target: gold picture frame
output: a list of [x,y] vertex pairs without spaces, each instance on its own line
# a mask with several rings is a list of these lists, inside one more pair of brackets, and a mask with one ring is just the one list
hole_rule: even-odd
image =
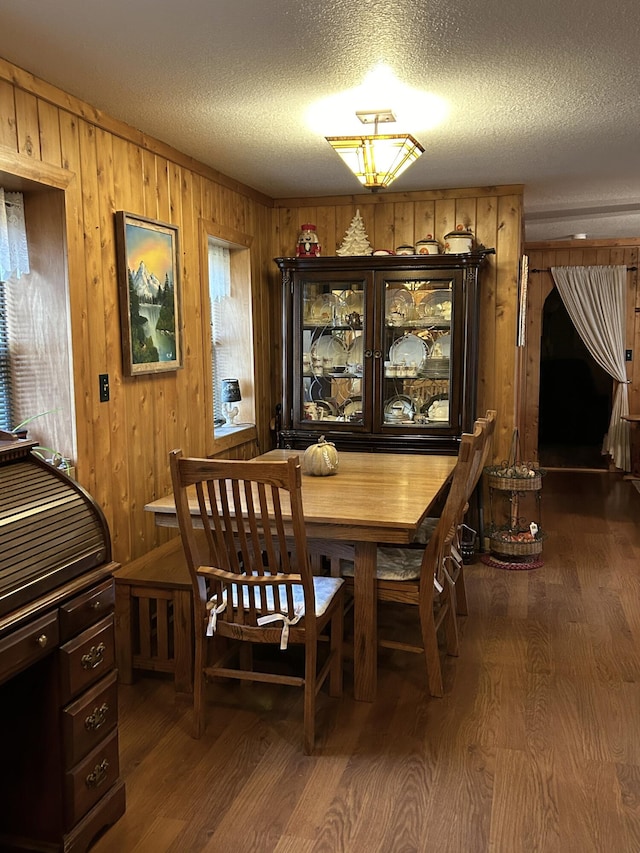
[[123,374],[127,376],[176,370],[182,367],[180,312],[181,299],[179,270],[178,227],[123,211],[115,211],[115,222],[123,365]]

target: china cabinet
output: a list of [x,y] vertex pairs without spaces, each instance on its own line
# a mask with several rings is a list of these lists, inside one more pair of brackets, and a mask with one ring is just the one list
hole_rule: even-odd
[[471,429],[476,415],[478,344],[479,276],[484,259],[495,250],[485,248],[464,254],[401,256],[365,256],[275,259],[282,276],[283,312],[283,388],[278,440],[280,448],[304,448],[323,435],[341,449],[401,452],[455,452],[461,432]]

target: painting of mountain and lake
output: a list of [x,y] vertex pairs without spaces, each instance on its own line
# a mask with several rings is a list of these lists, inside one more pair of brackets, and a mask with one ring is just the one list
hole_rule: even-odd
[[181,355],[179,317],[178,236],[177,227],[121,211],[115,213],[119,274],[120,308],[123,345],[123,373],[130,376],[145,373],[173,370],[181,367]]

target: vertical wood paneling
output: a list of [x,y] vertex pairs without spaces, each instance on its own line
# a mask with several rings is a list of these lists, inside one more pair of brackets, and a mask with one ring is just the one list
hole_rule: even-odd
[[435,203],[435,228],[437,240],[443,241],[444,235],[455,228],[456,224],[455,212],[456,204],[456,199],[445,198],[443,199],[437,199]]
[[16,112],[14,92],[14,88],[8,81],[0,80],[0,145],[10,149],[14,152],[18,151],[16,120]]
[[[103,372],[106,361],[105,350],[105,285],[102,275],[102,255],[100,241],[100,217],[98,185],[95,181],[82,181],[83,251],[84,257],[84,303],[90,307],[85,316],[87,333],[90,344],[84,362],[84,407],[87,418],[87,429],[93,450],[92,461],[88,476],[89,490],[108,513],[111,507],[111,491],[109,461],[110,437],[100,423],[104,405],[99,403],[98,386],[98,374]],[[81,120],[78,124],[80,161],[85,172],[97,176],[98,170],[94,127]]]
[[38,114],[39,136],[41,156],[42,161],[57,166],[61,166],[60,127],[58,110],[52,105],[39,99],[37,106],[38,106]]
[[[478,413],[482,413],[491,408],[495,408],[495,377],[493,366],[496,360],[496,317],[497,265],[496,256],[489,255],[486,260],[479,279],[480,305],[479,349],[480,359],[478,374]],[[497,198],[493,196],[477,198],[477,214],[475,235],[478,243],[487,247],[496,248],[497,232]],[[508,268],[509,261],[504,265]]]
[[114,218],[114,210],[127,210],[129,195],[129,184],[127,172],[121,167],[126,161],[127,142],[104,132],[100,150],[104,151],[103,165],[105,170],[104,188],[109,188],[111,204],[101,195],[103,203],[102,220],[105,237],[103,249],[103,269],[108,265],[111,271],[112,299],[116,312],[109,329],[107,342],[108,370],[110,377],[110,392],[109,415],[111,429],[110,446],[112,475],[111,484],[113,493],[112,534],[114,553],[120,555],[138,556],[142,551],[134,549],[131,520],[131,494],[128,465],[129,428],[127,416],[127,393],[122,374],[121,338],[119,311],[118,272],[116,266]]
[[[494,455],[500,459],[507,458],[511,444],[513,429],[516,422],[516,338],[518,299],[518,263],[521,241],[521,197],[507,196],[498,198],[498,222],[496,250],[499,265],[496,281],[496,343],[493,375],[494,383],[492,399],[500,415],[494,437]],[[513,259],[503,266],[501,258]]]
[[62,166],[75,175],[65,194],[66,216],[66,232],[73,367],[77,452],[76,471],[79,482],[89,490],[94,466],[91,430],[88,426],[92,420],[87,398],[88,390],[87,362],[90,345],[87,324],[88,307],[86,303],[82,211],[82,184],[77,121],[70,113],[60,112],[60,131]]
[[15,96],[17,137],[18,141],[18,152],[37,160],[41,160],[38,115],[37,97],[22,90],[16,90]]
[[[148,521],[144,515],[143,508],[147,495],[153,493],[154,478],[153,469],[153,462],[149,454],[151,444],[149,428],[151,427],[156,394],[155,376],[139,375],[131,378],[123,377],[123,387],[125,394],[126,420],[129,440],[127,450],[127,460],[129,484],[132,546],[135,555],[146,552],[149,543],[145,543]],[[143,158],[144,152],[140,147],[132,143],[127,143],[121,167],[126,170],[127,178],[128,201],[125,209],[134,214],[144,214]]]
[[475,197],[467,197],[456,200],[455,209],[455,227],[462,225],[473,233],[477,238],[477,201]]
[[413,202],[402,202],[394,204],[394,228],[396,245],[415,245],[415,211]]
[[441,240],[441,235],[436,235],[435,230],[435,204],[432,200],[423,202],[417,201],[415,205],[414,223],[415,231],[414,235],[416,243],[419,239],[423,239],[430,235],[435,238]]
[[[167,434],[167,396],[170,387],[175,385],[175,375],[171,373],[163,373],[153,377],[153,403],[144,444],[151,450],[150,463],[151,480],[149,494],[159,495],[158,482],[166,482],[166,476],[163,476],[163,469],[167,467],[168,454],[164,452],[164,444]],[[144,201],[143,214],[149,218],[181,226],[180,222],[174,222],[170,215],[170,195],[167,162],[148,151],[143,151],[142,156],[142,165]],[[156,532],[145,517],[145,529],[142,534],[148,547],[157,544]],[[181,253],[180,236],[182,231],[178,232],[178,249]],[[181,257],[178,261],[179,270],[183,266]],[[164,202],[161,206],[160,195]],[[147,439],[152,436],[152,442]]]

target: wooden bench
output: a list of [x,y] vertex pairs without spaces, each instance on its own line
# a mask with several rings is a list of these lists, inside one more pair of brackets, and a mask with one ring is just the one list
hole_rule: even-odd
[[116,663],[121,683],[129,684],[133,683],[133,671],[137,669],[173,673],[176,693],[193,693],[193,632],[192,587],[182,547],[181,540],[178,536],[114,572],[115,588],[115,629]]

